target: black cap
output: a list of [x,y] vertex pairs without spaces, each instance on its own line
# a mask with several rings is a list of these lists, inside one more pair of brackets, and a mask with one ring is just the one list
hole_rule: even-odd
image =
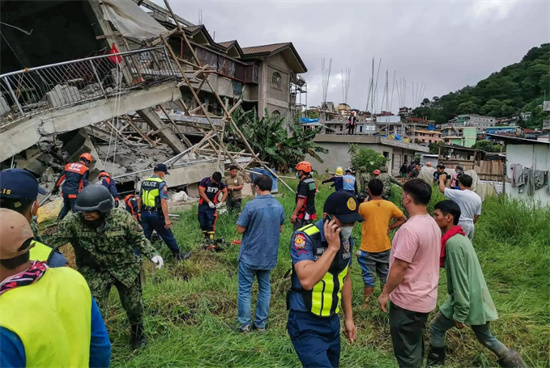
[[28,202],[29,201],[35,201],[37,198],[39,193],[45,195],[46,191],[40,187],[38,182],[34,175],[27,171],[22,169],[7,169],[0,172],[0,197],[6,198],[17,199]]
[[333,215],[341,222],[346,224],[356,222],[362,222],[363,220],[362,216],[358,212],[359,205],[356,199],[352,194],[342,191],[331,193],[325,202],[323,212]]
[[169,175],[169,173],[166,165],[162,163],[158,163],[160,164],[156,164],[154,168],[154,172],[163,172],[167,174],[165,175]]

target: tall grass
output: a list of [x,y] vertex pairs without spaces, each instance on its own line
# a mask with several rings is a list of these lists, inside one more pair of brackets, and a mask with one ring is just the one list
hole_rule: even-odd
[[[281,237],[278,266],[272,272],[272,301],[267,333],[242,335],[235,332],[237,308],[237,246],[232,246],[224,252],[212,253],[201,250],[202,236],[194,210],[180,214],[180,219],[173,227],[181,248],[194,251],[190,260],[177,263],[172,261],[166,246],[157,244],[168,261],[162,270],[155,270],[147,263],[147,282],[144,288],[145,321],[149,344],[142,351],[132,352],[128,345],[129,329],[128,324],[115,292],[111,296],[111,309],[105,318],[113,345],[113,367],[164,367],[195,366],[252,367],[263,366],[294,367],[300,365],[285,329],[287,313],[285,305],[285,294],[290,284],[283,276],[290,266],[289,245],[293,227],[287,223]],[[510,347],[516,349],[530,366],[549,367],[550,327],[549,276],[550,266],[549,229],[550,209],[531,209],[518,202],[501,202],[496,198],[488,198],[483,205],[483,213],[477,225],[474,243],[500,318],[491,325],[495,335]],[[371,308],[362,309],[362,282],[359,268],[354,260],[352,271],[354,315],[358,331],[358,340],[352,345],[342,342],[341,366],[353,367],[395,367],[387,317],[377,309],[374,299]],[[496,358],[479,344],[469,329],[460,330],[452,329],[448,336],[449,355],[447,367],[496,366]],[[236,216],[221,215],[217,225],[217,237],[224,237],[229,241],[240,238],[235,229]],[[283,189],[279,198],[289,218],[294,206],[294,195]],[[322,186],[316,201],[318,213],[322,213],[322,206],[330,191]],[[443,270],[440,278],[439,303],[446,299],[445,275]],[[394,203],[400,203],[400,193],[397,187],[392,196]],[[354,233],[357,246],[360,239],[360,226],[356,226]],[[443,196],[435,192],[430,207]],[[258,293],[255,285],[253,301]]]

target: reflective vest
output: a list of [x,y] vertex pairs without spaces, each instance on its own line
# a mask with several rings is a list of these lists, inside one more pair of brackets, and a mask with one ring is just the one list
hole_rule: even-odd
[[159,192],[160,184],[164,182],[161,178],[155,178],[151,177],[143,181],[141,187],[142,192],[141,195],[142,202],[145,207],[156,210],[161,210],[160,199]]
[[26,367],[88,367],[90,355],[91,327],[91,294],[85,279],[78,272],[67,267],[48,268],[43,276],[33,284],[17,287],[4,293],[0,297],[0,326],[14,332],[21,340],[24,346],[26,361]]
[[48,262],[50,257],[54,250],[50,247],[40,242],[36,241],[34,241],[34,247],[30,249],[30,259],[32,260],[36,260],[47,263]]
[[[348,242],[347,250],[343,245],[336,255],[328,271],[320,281],[313,286],[312,290],[305,290],[303,289],[295,290],[301,293],[305,306],[309,310],[315,315],[321,317],[329,317],[339,312],[339,308],[341,297],[341,291],[348,273],[350,259],[351,257],[351,246]],[[310,239],[313,246],[312,252],[314,256],[314,260],[317,261],[328,247],[328,242],[322,241],[320,231],[314,223],[297,230],[304,233]],[[292,272],[295,273],[294,266]]]

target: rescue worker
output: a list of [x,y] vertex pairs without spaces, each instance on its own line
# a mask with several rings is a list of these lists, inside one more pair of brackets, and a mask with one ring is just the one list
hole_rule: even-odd
[[352,169],[351,168],[347,168],[343,177],[343,187],[344,191],[349,193],[353,195],[357,195],[358,193],[357,186],[357,182],[355,177],[352,173]]
[[343,168],[341,167],[337,167],[335,173],[333,177],[326,180],[322,181],[322,184],[329,183],[327,182],[331,182],[333,183],[330,187],[329,189],[335,188],[335,191],[342,191],[343,189]]
[[52,194],[57,194],[61,186],[61,188],[63,199],[63,207],[58,216],[58,221],[62,220],[67,215],[70,210],[73,211],[74,206],[78,193],[89,184],[88,178],[89,174],[89,165],[93,160],[92,155],[88,153],[84,153],[80,155],[78,163],[70,163],[65,166],[63,171],[56,180],[56,184]]
[[315,181],[311,176],[312,168],[310,163],[306,161],[303,161],[296,164],[297,176],[300,180],[296,193],[296,205],[290,219],[294,226],[294,231],[306,225],[311,223],[316,219],[315,200],[315,196],[317,191],[317,187]]
[[38,233],[37,227],[32,217],[36,215],[39,205],[37,201],[38,193],[45,194],[45,190],[40,187],[36,178],[30,172],[20,169],[8,169],[0,172],[0,208],[4,208],[16,211],[25,217],[29,223],[33,232],[34,236],[33,246],[30,250],[30,259],[44,262],[50,267],[64,267],[67,263],[65,257],[59,252],[44,244]]
[[17,212],[0,208],[0,366],[5,367],[109,367],[110,362],[111,348],[107,331],[99,310],[82,275],[69,267],[50,268],[43,262],[30,260],[29,250],[33,248],[33,234],[27,219]]
[[98,184],[100,184],[104,186],[109,190],[115,201],[115,207],[118,208],[119,206],[119,199],[118,192],[117,190],[115,181],[111,178],[110,174],[104,170],[101,170],[98,176]]
[[161,237],[172,253],[176,260],[186,259],[185,255],[181,252],[176,240],[171,229],[171,222],[168,215],[168,197],[167,186],[164,180],[165,175],[170,175],[165,164],[160,163],[155,166],[153,175],[141,183],[141,187],[140,194],[138,198],[138,218],[143,228],[145,237],[150,241],[153,230]]
[[354,196],[346,192],[335,192],[328,197],[324,205],[323,219],[314,224],[307,225],[297,230],[291,239],[290,250],[293,264],[291,278],[292,286],[287,295],[289,313],[287,330],[303,367],[338,367],[340,355],[340,321],[338,315],[341,306],[344,312],[344,333],[351,344],[356,338],[356,329],[353,321],[352,306],[352,288],[349,268],[351,264],[353,251],[352,230],[355,222],[364,221],[358,212],[358,204]]
[[114,209],[114,201],[110,193],[105,187],[97,185],[85,187],[76,199],[75,212],[59,223],[57,229],[46,237],[49,243],[56,248],[62,246],[70,242],[74,248],[76,263],[79,271],[85,278],[95,299],[103,315],[106,315],[110,290],[113,285],[117,288],[122,306],[126,312],[131,328],[131,345],[134,350],[145,346],[146,340],[143,323],[143,310],[142,287],[139,276],[141,265],[140,258],[134,253],[134,249],[138,249],[141,255],[150,259],[159,270],[164,263],[162,258],[151,245],[144,235],[142,228],[132,217],[129,213],[121,209]]
[[138,201],[135,195],[131,194],[128,194],[124,199],[125,207],[126,211],[130,213],[136,220],[140,221],[139,218],[138,205]]
[[392,182],[401,187],[403,185],[400,181],[396,179],[388,173],[388,168],[385,166],[380,169],[380,173],[378,177],[383,183],[383,189],[382,198],[388,200],[391,198],[391,192],[392,194],[391,185]]
[[360,187],[361,193],[363,193],[366,197],[368,194],[368,182],[372,179],[370,173],[368,173],[366,167],[362,166],[358,168],[360,173],[359,176]]
[[225,184],[227,188],[229,195],[227,204],[229,213],[235,213],[240,214],[241,210],[242,194],[242,190],[244,186],[244,182],[242,177],[238,175],[238,167],[235,165],[231,165],[230,170],[230,176],[225,179]]
[[[199,184],[199,192],[200,196],[198,210],[198,220],[205,239],[210,240],[214,239],[215,230],[215,226],[217,219],[217,208],[222,207],[228,196],[227,186],[222,181],[222,176],[220,172],[214,172],[211,177],[203,178]],[[218,202],[218,198],[220,191],[224,194],[220,202]]]

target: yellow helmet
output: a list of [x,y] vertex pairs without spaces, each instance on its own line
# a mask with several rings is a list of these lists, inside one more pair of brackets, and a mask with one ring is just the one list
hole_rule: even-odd
[[337,167],[335,173],[337,175],[342,176],[343,174],[343,168],[341,167]]

